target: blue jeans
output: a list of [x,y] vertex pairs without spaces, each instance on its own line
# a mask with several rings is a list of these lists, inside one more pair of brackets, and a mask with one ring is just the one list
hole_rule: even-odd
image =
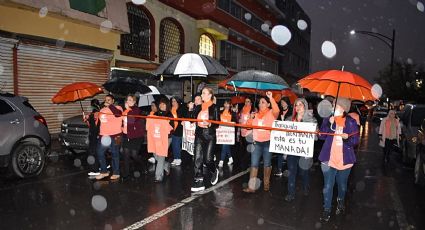
[[324,209],[327,210],[331,210],[332,204],[333,192],[333,188],[336,180],[338,187],[338,199],[343,200],[344,200],[346,191],[347,191],[347,183],[351,170],[351,168],[350,168],[343,170],[338,170],[327,165],[322,163],[321,166],[322,171],[324,178],[324,187],[323,191],[324,205]]
[[177,136],[173,135],[171,135],[172,140],[171,144],[172,146],[172,150],[174,159],[181,159],[181,155],[182,141],[182,137]]
[[119,150],[120,146],[116,144],[115,138],[111,138],[111,142],[109,146],[105,146],[99,141],[97,149],[97,154],[101,170],[101,173],[107,173],[107,168],[105,156],[105,151],[109,148],[112,154],[112,165],[113,175],[118,175],[120,174],[119,163],[119,159],[120,155],[119,154]]
[[263,157],[264,168],[265,167],[270,167],[271,165],[271,158],[272,154],[269,151],[270,140],[265,142],[255,142],[254,146],[254,150],[251,155],[251,167],[255,167],[258,168],[261,156]]
[[282,170],[283,166],[283,156],[285,155],[278,153],[277,156],[277,168],[280,172]]
[[300,173],[302,177],[303,188],[306,192],[309,188],[309,172],[308,168],[307,170],[298,167],[299,165],[300,157],[298,156],[288,155],[287,157],[288,177],[288,195],[290,195],[295,196],[296,186],[296,180],[298,169],[299,168]]
[[221,156],[220,160],[223,161],[225,160],[227,156],[232,157],[231,154],[231,145],[222,145],[221,152]]

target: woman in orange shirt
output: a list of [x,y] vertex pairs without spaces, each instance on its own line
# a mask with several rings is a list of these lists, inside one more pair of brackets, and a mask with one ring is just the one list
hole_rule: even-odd
[[[220,120],[223,122],[236,122],[236,115],[231,109],[232,107],[231,100],[225,100],[224,103],[224,109],[221,113],[220,116]],[[233,164],[233,160],[231,150],[231,146],[233,145],[229,145],[223,144],[221,150],[221,156],[218,167],[223,167],[224,160],[225,160],[227,156],[229,156],[227,165],[228,164],[229,165]]]
[[[269,151],[271,130],[254,129],[253,131],[254,149],[251,155],[251,159],[250,178],[248,185],[248,187],[243,190],[244,192],[251,193],[255,192],[258,188],[257,179],[258,169],[261,156],[263,157],[264,167],[264,191],[269,191],[270,187],[271,163],[271,154]],[[280,111],[278,105],[272,96],[272,94],[269,90],[266,94],[267,97],[262,97],[260,98],[258,107],[259,111],[249,120],[248,120],[247,124],[257,126],[272,127],[273,121],[277,119]]]
[[[247,150],[247,146],[253,142],[252,137],[252,129],[240,128],[240,146],[238,151],[237,151],[239,156],[237,157],[238,161],[237,163],[239,164],[242,170],[245,170],[249,165],[250,158],[250,154]],[[254,110],[254,106],[252,106],[252,99],[248,97],[245,99],[245,103],[242,109],[239,114],[238,119],[238,123],[243,125],[247,123],[251,116],[251,114]]]

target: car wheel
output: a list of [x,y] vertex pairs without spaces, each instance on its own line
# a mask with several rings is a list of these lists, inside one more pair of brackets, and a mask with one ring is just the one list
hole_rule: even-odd
[[11,160],[10,169],[12,173],[21,178],[33,177],[39,175],[42,171],[45,164],[45,157],[44,153],[42,149],[38,144],[29,142],[24,142],[19,145],[15,150],[12,155]]
[[424,164],[423,159],[421,159],[421,155],[422,154],[418,153],[416,159],[415,167],[414,172],[415,180],[415,184],[423,186],[425,185]]

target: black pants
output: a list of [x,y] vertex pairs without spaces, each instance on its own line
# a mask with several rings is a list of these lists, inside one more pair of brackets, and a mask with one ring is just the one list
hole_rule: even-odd
[[203,164],[205,164],[210,172],[213,173],[217,170],[215,165],[214,158],[215,149],[216,141],[216,136],[208,133],[208,129],[204,129],[200,128],[202,133],[196,135],[194,145],[194,168],[195,178],[203,178]]
[[390,155],[393,149],[393,146],[398,143],[396,141],[396,139],[391,139],[393,140],[387,139],[385,139],[384,156],[384,160],[389,160]]
[[130,172],[130,164],[133,160],[135,168],[139,168],[135,165],[137,165],[141,166],[142,172],[146,170],[147,168],[146,164],[147,160],[142,157],[147,154],[141,154],[140,150],[142,146],[142,143],[143,139],[141,138],[127,139],[124,135],[123,140],[123,151],[122,156],[123,154],[124,165],[123,169],[122,174],[125,177],[129,176]]
[[90,134],[89,137],[89,144],[88,155],[93,157],[94,158],[94,162],[93,164],[89,164],[89,170],[92,172],[98,172],[99,170],[99,163],[97,155],[97,151],[96,151],[98,143],[98,136],[94,134]]

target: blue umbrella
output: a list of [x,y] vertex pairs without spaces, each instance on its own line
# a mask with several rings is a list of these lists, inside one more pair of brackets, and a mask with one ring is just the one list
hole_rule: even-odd
[[231,77],[227,82],[229,85],[242,88],[249,88],[259,90],[282,90],[290,87],[288,83],[281,77],[272,73],[266,71],[258,70],[247,70],[245,71],[239,72]]

